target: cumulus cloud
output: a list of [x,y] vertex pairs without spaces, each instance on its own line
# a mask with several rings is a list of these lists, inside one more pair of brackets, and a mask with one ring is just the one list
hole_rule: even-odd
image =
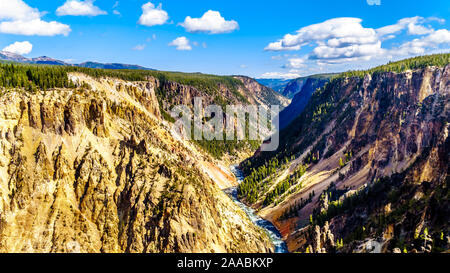
[[0,23],[0,32],[9,34],[13,34],[31,36],[35,35],[42,36],[49,36],[62,35],[67,36],[71,30],[69,26],[55,21],[47,22],[40,19],[35,19],[33,20],[28,20],[24,21],[20,20],[16,21],[8,21]]
[[26,41],[22,42],[16,42],[2,49],[5,51],[15,53],[20,55],[24,55],[29,54],[32,50],[33,46],[30,42]]
[[0,1],[0,33],[14,34],[31,36],[32,35],[46,36],[63,35],[67,36],[71,32],[70,26],[54,21],[49,22],[42,20],[43,15],[38,9],[30,7],[23,0],[10,0],[6,1]]
[[302,49],[300,45],[294,46],[288,47],[290,46],[283,46],[283,42],[284,41],[280,40],[279,41],[271,43],[264,49],[267,51],[294,51]]
[[292,68],[296,69],[305,67],[305,59],[301,58],[292,58],[288,60],[288,62],[285,66],[285,68]]
[[0,1],[0,20],[6,20],[4,19],[15,20],[37,19],[41,17],[41,14],[38,9],[32,8],[25,3],[21,0],[9,0],[7,1]]
[[318,45],[311,56],[314,60],[316,58],[333,59],[342,57],[347,58],[352,58],[366,54],[373,54],[369,51],[378,51],[379,42],[375,31],[370,28],[364,28],[361,24],[362,19],[356,18],[335,18],[319,23],[304,27],[298,30],[296,34],[287,34],[280,40],[274,43],[269,44],[266,48],[267,51],[298,50],[302,47],[309,44]]
[[149,2],[142,6],[143,13],[140,18],[138,22],[139,24],[147,26],[163,25],[164,24],[168,21],[169,17],[168,13],[162,9],[162,4],[159,4],[156,8],[153,3]]
[[[366,28],[361,25],[362,20],[358,18],[335,18],[319,23],[304,27],[297,31],[295,35],[289,34],[285,35],[283,39],[277,42],[284,48],[302,47],[306,45],[313,45],[315,47],[309,56],[309,59],[323,60],[329,62],[339,62],[345,60],[370,59],[382,52],[381,44],[374,29]],[[288,64],[289,68],[293,66]]]
[[[283,72],[268,72],[261,76],[267,78],[294,78],[300,75],[322,71],[326,65],[328,70],[337,71],[349,70],[349,63],[352,69],[362,69],[391,60],[438,52],[450,52],[450,31],[446,29],[435,30],[436,25],[445,23],[444,19],[433,17],[426,18],[418,16],[400,19],[395,24],[389,25],[376,29],[368,27],[362,25],[362,20],[358,18],[335,18],[316,24],[306,26],[293,33],[286,34],[280,39],[267,45],[265,51],[304,51],[303,55],[297,56],[286,56],[286,63],[281,67],[287,70]],[[385,40],[398,39],[390,43],[388,47],[383,47]],[[283,60],[283,55],[272,56],[272,60]]]
[[186,17],[184,22],[179,24],[184,27],[186,31],[193,33],[198,32],[203,32],[212,34],[229,33],[239,28],[238,22],[231,20],[227,21],[224,17],[221,16],[220,12],[216,11],[209,10],[200,18],[192,18],[189,16]]
[[93,4],[95,0],[87,0],[83,1],[79,0],[67,0],[63,5],[57,8],[56,13],[59,16],[64,16],[68,15],[75,16],[94,16],[103,15],[107,14],[107,12],[102,10],[98,7]]
[[376,31],[379,36],[383,36],[391,34],[395,34],[403,30],[407,29],[408,34],[413,35],[422,35],[431,33],[433,30],[432,28],[428,28],[422,25],[420,25],[427,21],[440,20],[439,18],[430,18],[426,19],[419,16],[413,17],[405,18],[398,20],[396,24],[385,26],[378,29]]
[[381,42],[377,41],[376,43],[370,44],[356,44],[343,47],[337,47],[333,46],[323,45],[316,47],[310,55],[309,58],[312,59],[322,60],[334,63],[334,62],[339,63],[345,61],[355,61],[361,59],[365,60],[369,60],[373,57],[381,55],[383,53],[383,49],[381,47]]
[[[294,34],[287,34],[281,39],[268,45],[265,49],[267,51],[279,51],[298,50],[307,45],[312,45],[314,48],[307,58],[314,60],[322,60],[325,62],[339,62],[347,60],[369,59],[382,53],[381,43],[375,30],[371,28],[366,28],[361,25],[362,20],[358,18],[335,18],[320,23],[307,26],[300,29]],[[294,59],[297,63],[290,61],[285,67],[295,68],[299,66],[298,60]]]
[[191,47],[190,42],[186,37],[182,36],[184,37],[179,37],[174,40],[170,43],[169,42],[169,46],[173,46],[176,47],[177,50],[187,51],[192,50],[192,45]]
[[411,41],[406,42],[399,46],[400,47],[390,49],[388,52],[391,56],[404,56],[419,55],[424,54],[431,49],[437,49],[441,45],[450,45],[450,31],[445,29],[442,29],[434,31],[429,35],[419,38],[417,38]]
[[[301,28],[294,34],[286,34],[283,38],[269,44],[265,49],[267,51],[299,51],[308,45],[309,52],[299,58],[290,58],[282,68],[291,69],[295,69],[304,68],[305,66],[330,64],[331,65],[342,64],[350,62],[357,63],[355,62],[368,63],[369,61],[386,60],[393,56],[412,56],[426,53],[431,49],[439,50],[443,45],[448,43],[447,40],[448,31],[444,29],[442,30],[434,30],[432,26],[426,23],[436,22],[442,24],[445,20],[434,17],[425,18],[418,16],[400,19],[394,24],[375,29],[363,26],[360,18],[336,18]],[[421,36],[411,41],[403,42],[400,46],[388,48],[383,48],[382,45],[384,41],[396,38],[396,34],[403,32],[410,36]],[[281,57],[274,57],[278,61]]]

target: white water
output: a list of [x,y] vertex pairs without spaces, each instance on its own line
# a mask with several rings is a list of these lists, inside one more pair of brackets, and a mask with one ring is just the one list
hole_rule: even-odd
[[[259,227],[263,228],[270,238],[275,247],[275,253],[287,253],[288,251],[286,244],[282,239],[281,235],[277,228],[270,222],[262,218],[256,214],[255,210],[251,208],[239,201],[237,194],[237,186],[226,190],[225,191],[231,198],[248,216],[251,221]],[[243,181],[244,177],[241,171],[235,166],[231,166],[230,168],[238,180],[239,184]]]

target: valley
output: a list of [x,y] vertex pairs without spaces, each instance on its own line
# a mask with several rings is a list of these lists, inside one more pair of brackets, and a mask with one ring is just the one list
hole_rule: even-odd
[[[449,250],[449,181],[450,54],[438,54],[408,59],[367,70],[315,76],[293,80],[279,93],[247,76],[227,76],[134,69],[101,69],[71,66],[54,66],[7,63],[0,65],[0,252],[36,252],[255,253],[278,252],[327,253],[380,252],[444,252]],[[280,105],[280,144],[276,152],[259,151],[261,140],[185,140],[173,126],[175,119],[170,113],[176,105],[185,105],[192,111],[195,97],[201,97],[205,104],[222,106],[242,104],[259,105],[267,109],[272,105]]]
[[[37,91],[26,91],[16,82],[16,88],[4,88],[1,93],[1,107],[0,238],[0,251],[5,252],[237,252],[272,252],[274,248],[265,232],[250,221],[247,216],[219,187],[213,179],[220,177],[223,188],[236,183],[232,173],[221,167],[212,156],[193,143],[178,140],[169,123],[161,117],[164,107],[159,104],[158,92],[200,92],[194,88],[165,81],[162,90],[158,78],[149,78],[145,81],[126,81],[132,72],[123,72],[112,78],[105,75],[96,77],[79,71],[58,73],[63,69],[58,67],[25,67],[23,71],[46,76],[47,82],[37,81],[29,89]],[[2,75],[17,78],[21,71],[8,71]],[[3,70],[13,69],[13,65],[4,65]],[[229,100],[237,99],[230,91]]]
[[344,73],[334,78],[322,88],[316,90],[301,115],[292,121],[281,133],[280,147],[274,152],[256,152],[254,156],[239,165],[247,176],[239,187],[240,198],[259,211],[260,215],[274,223],[281,232],[287,243],[289,251],[317,253],[332,252],[430,252],[448,249],[448,208],[449,202],[448,146],[449,93],[449,54],[419,57],[393,63],[370,70]]

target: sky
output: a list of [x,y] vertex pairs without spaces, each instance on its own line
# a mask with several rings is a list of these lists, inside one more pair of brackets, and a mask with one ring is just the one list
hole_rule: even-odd
[[0,50],[10,51],[29,57],[46,56],[72,63],[91,61],[136,64],[155,69],[169,71],[198,72],[222,75],[246,75],[257,78],[293,78],[320,73],[338,72],[367,68],[408,57],[450,51],[450,6],[448,0],[317,0],[313,1],[289,0],[191,0],[187,1],[169,0],[0,0]]

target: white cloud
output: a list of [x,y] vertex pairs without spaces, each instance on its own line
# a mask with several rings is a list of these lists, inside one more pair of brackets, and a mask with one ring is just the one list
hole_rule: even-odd
[[271,56],[271,59],[274,60],[282,60],[283,56],[279,55],[274,55],[276,56]]
[[61,35],[67,36],[71,30],[69,26],[55,21],[47,22],[40,19],[36,19],[32,20],[28,20],[22,21],[23,20],[0,22],[0,32],[10,34],[14,34],[30,36],[34,35],[43,36],[48,36]]
[[[450,52],[450,30],[444,29],[435,30],[436,25],[445,23],[444,19],[433,17],[426,18],[417,16],[399,20],[394,24],[375,29],[363,26],[360,18],[336,18],[300,28],[297,32],[284,35],[281,39],[271,43],[264,49],[268,51],[297,51],[302,50],[303,54],[299,55],[280,55],[272,56],[272,60],[287,60],[283,67],[285,71],[263,73],[262,78],[294,78],[304,75],[326,71],[333,72],[338,72],[350,69],[365,69],[393,60],[426,54]],[[383,41],[396,39],[385,45]]]
[[275,79],[293,79],[301,77],[301,75],[295,72],[268,72],[261,75],[260,78]]
[[146,45],[144,44],[138,44],[140,45],[135,45],[137,46],[133,47],[133,50],[137,51],[141,51],[145,49]]
[[271,43],[263,50],[270,51],[294,51],[302,49],[300,45],[290,47],[286,46],[283,46],[283,42],[284,41],[280,40],[279,41]]
[[367,0],[367,4],[372,6],[375,5],[379,5],[377,6],[381,5],[381,0]]
[[450,45],[450,31],[445,29],[441,29],[432,32],[432,33],[424,37],[415,39],[411,41],[406,42],[399,46],[400,47],[390,49],[388,52],[391,56],[410,56],[419,55],[427,53],[431,49],[437,49],[441,45]]
[[[381,44],[374,29],[368,28],[364,28],[361,24],[362,20],[358,18],[334,18],[320,23],[307,26],[298,30],[296,34],[287,34],[281,39],[276,42],[271,43],[264,49],[267,51],[299,50],[304,46],[309,45],[316,46],[309,57],[312,59],[330,59],[350,58],[369,57],[380,52],[381,48]],[[289,63],[286,67],[293,67]]]
[[216,11],[209,10],[200,18],[192,18],[189,16],[186,17],[184,22],[179,24],[184,27],[186,31],[193,33],[198,32],[204,32],[212,34],[229,33],[239,28],[239,24],[233,20],[228,21],[223,17],[221,16],[220,12]]
[[420,25],[410,24],[408,27],[408,33],[412,35],[422,35],[431,33],[435,30]]
[[107,12],[102,10],[98,7],[93,4],[95,0],[87,0],[83,1],[79,0],[67,0],[63,5],[57,8],[56,13],[59,16],[64,16],[68,15],[75,16],[94,16],[103,15],[107,14]]
[[435,21],[441,24],[443,24],[447,21],[444,19],[440,18],[432,16],[427,18],[429,22],[430,21]]
[[381,41],[384,41],[396,38],[396,36],[392,34],[388,35],[383,37],[381,37]]
[[192,50],[192,46],[190,44],[189,40],[185,37],[178,37],[170,43],[169,42],[169,46],[175,46],[177,50],[182,50],[187,51]]
[[305,67],[305,59],[301,58],[292,58],[288,60],[288,64],[284,66],[286,67],[284,68],[292,68],[296,69]]
[[343,44],[354,43],[362,44],[367,43],[372,43],[376,41],[375,31],[370,28],[364,28],[361,24],[362,20],[358,18],[334,18],[321,23],[312,25],[302,28],[294,35],[287,34],[282,41],[282,45],[286,47],[298,46],[298,45],[302,46],[309,43],[314,42],[328,40],[338,46]]
[[151,42],[152,40],[156,40],[157,38],[156,34],[152,34],[152,36],[147,38],[146,40],[147,42]]
[[432,44],[437,44],[450,43],[450,31],[446,29],[441,29],[432,33],[428,36],[423,39],[426,42]]
[[116,1],[112,7],[113,11],[113,15],[114,14],[118,16],[122,16],[121,15],[120,11],[116,9],[119,5],[119,1]]
[[166,23],[169,18],[168,13],[162,9],[162,4],[160,4],[156,7],[156,9],[154,4],[150,2],[148,2],[142,6],[143,13],[140,18],[138,22],[138,23],[142,25],[149,26],[162,25]]
[[405,18],[398,20],[396,24],[390,25],[377,29],[376,31],[379,36],[383,36],[400,32],[405,29],[407,29],[408,34],[413,35],[422,35],[432,33],[433,29],[425,27],[426,26],[420,25],[428,21],[437,21],[441,22],[441,19],[433,17],[426,19],[417,15],[416,17]]
[[20,55],[24,55],[29,54],[32,50],[33,46],[30,42],[26,41],[22,42],[16,42],[2,49],[5,51],[15,53]]
[[38,11],[38,9],[30,7],[23,0],[8,0],[6,1],[2,0],[0,3],[0,32],[10,34],[27,35],[29,36],[33,35],[46,36],[63,35],[67,36],[71,32],[70,26],[54,21],[48,22],[41,19],[45,14]]
[[[310,51],[301,57],[288,59],[283,68],[288,69],[295,69],[327,65],[340,65],[340,67],[351,62],[356,66],[376,62],[398,56],[411,56],[428,53],[432,50],[442,50],[443,45],[448,44],[448,30],[434,30],[432,26],[425,23],[434,21],[440,23],[446,22],[442,19],[433,17],[428,18],[417,16],[398,20],[396,24],[390,25],[376,29],[364,27],[360,18],[336,18],[301,28],[294,34],[287,34],[281,39],[268,45],[264,50],[268,51],[299,50],[307,46]],[[382,48],[383,41],[396,38],[396,33],[405,32],[408,36],[422,36],[413,40],[405,42],[398,47]],[[274,56],[273,60],[280,60],[281,56]],[[299,72],[292,70],[288,73],[294,73]]]
[[6,20],[4,19],[15,20],[37,19],[41,17],[41,13],[36,8],[32,8],[25,3],[21,0],[10,0],[4,1],[0,1],[0,20]]
[[324,45],[316,47],[311,54],[309,58],[312,59],[316,59],[334,61],[341,61],[356,60],[360,59],[369,60],[373,57],[377,56],[383,53],[383,49],[381,47],[381,42],[379,41],[375,43],[363,44],[352,44],[347,46],[341,47],[337,47]]

